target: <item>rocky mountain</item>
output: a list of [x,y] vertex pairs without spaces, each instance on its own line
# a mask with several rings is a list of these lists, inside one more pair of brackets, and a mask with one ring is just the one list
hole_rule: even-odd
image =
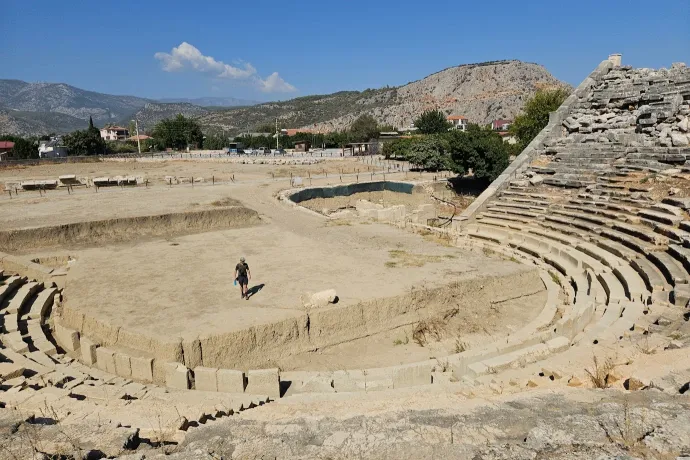
[[200,117],[201,124],[209,128],[221,128],[235,133],[280,119],[283,126],[310,129],[326,132],[345,129],[361,114],[370,113],[381,123],[400,128],[409,126],[418,115],[427,109],[439,109],[449,115],[465,115],[471,122],[486,124],[497,118],[512,119],[521,109],[525,100],[540,88],[564,85],[540,65],[513,60],[463,65],[447,69],[406,85],[359,92],[341,92],[328,95],[303,97],[281,102],[259,104],[255,106],[212,112]]
[[149,102],[129,118],[136,118],[139,122],[141,131],[151,130],[158,122],[166,118],[174,117],[179,114],[189,117],[196,118],[208,114],[211,110],[189,103],[165,103]]
[[91,115],[98,126],[113,123],[126,124],[136,115],[144,129],[151,129],[159,120],[179,114],[198,118],[205,131],[224,131],[230,134],[256,129],[260,126],[274,123],[277,117],[283,127],[310,129],[324,132],[347,129],[354,119],[364,113],[371,113],[380,123],[400,128],[409,126],[418,115],[426,109],[435,108],[450,114],[466,116],[471,122],[484,124],[498,118],[511,119],[519,112],[525,100],[541,87],[563,85],[541,65],[512,60],[463,65],[446,69],[422,79],[402,86],[301,97],[292,100],[225,109],[213,105],[252,102],[230,98],[205,98],[166,103],[130,96],[117,96],[82,90],[62,83],[28,83],[17,80],[0,80],[0,133],[30,134],[59,133],[82,128]]
[[132,96],[126,96],[112,95],[83,90],[63,83],[29,83],[17,80],[0,80],[0,107],[26,112],[44,112],[64,114],[87,121],[92,116],[95,123],[101,125],[112,122],[117,122],[147,104],[149,100]]
[[85,129],[88,125],[88,121],[68,115],[56,112],[30,112],[4,109],[0,108],[0,134],[9,134],[26,136],[33,135],[40,135],[54,133],[67,133],[79,129]]
[[230,107],[251,106],[259,104],[261,103],[258,101],[228,97],[203,97],[201,98],[171,98],[159,99],[158,102],[165,103],[186,103],[204,107]]

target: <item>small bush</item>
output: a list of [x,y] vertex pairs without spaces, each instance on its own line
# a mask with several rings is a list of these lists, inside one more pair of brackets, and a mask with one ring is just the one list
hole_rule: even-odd
[[605,389],[609,387],[612,382],[609,381],[609,374],[615,369],[616,365],[611,358],[606,358],[603,363],[600,363],[597,357],[593,356],[593,370],[585,369],[594,387],[600,389]]

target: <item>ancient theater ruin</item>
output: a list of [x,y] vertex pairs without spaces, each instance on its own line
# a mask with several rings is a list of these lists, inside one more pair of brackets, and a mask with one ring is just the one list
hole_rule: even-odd
[[[595,411],[617,410],[625,394],[651,394],[627,401],[634,431],[656,430],[654,443],[635,441],[658,457],[687,453],[690,370],[690,213],[690,68],[678,63],[667,69],[636,69],[621,65],[621,55],[613,55],[595,68],[551,117],[547,126],[492,185],[456,216],[448,199],[438,199],[445,180],[438,174],[412,172],[385,164],[380,171],[356,158],[352,171],[302,175],[299,182],[239,163],[231,181],[210,181],[181,183],[141,162],[89,163],[94,177],[122,173],[133,164],[150,176],[145,184],[94,187],[87,177],[76,190],[13,192],[0,200],[0,342],[0,419],[20,427],[5,436],[0,458],[29,458],[37,452],[55,455],[140,458],[291,458],[307,451],[310,458],[417,458],[490,458],[487,449],[499,444],[508,449],[566,449],[576,441],[533,431],[558,414],[553,430],[598,429]],[[250,298],[244,301],[232,279],[238,258],[245,257],[251,269]],[[7,182],[58,180],[57,173],[28,169],[7,173]],[[625,451],[608,431],[591,442],[613,454]],[[586,423],[566,425],[576,410],[594,417]],[[509,418],[525,426],[501,433]],[[288,160],[272,169],[292,167]]]

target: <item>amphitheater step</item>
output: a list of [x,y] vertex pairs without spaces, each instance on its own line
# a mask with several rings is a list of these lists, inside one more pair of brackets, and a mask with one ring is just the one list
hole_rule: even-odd
[[666,279],[659,269],[648,258],[638,257],[631,261],[632,268],[635,269],[645,282],[646,286],[651,292],[668,291],[671,289]]
[[57,288],[49,288],[40,292],[29,306],[27,315],[27,319],[40,319],[46,316],[48,310],[52,307],[54,298],[58,292]]
[[666,278],[670,285],[683,284],[687,284],[689,281],[688,273],[681,264],[668,253],[660,251],[657,251],[648,253],[648,258],[653,262]]
[[18,276],[13,276],[4,280],[2,284],[0,284],[0,304],[22,285],[26,282],[25,278]]
[[43,284],[36,282],[29,282],[20,287],[15,293],[4,312],[17,317],[22,308],[30,299],[34,294],[43,288]]
[[649,210],[639,210],[638,215],[647,219],[664,224],[675,226],[685,219],[681,216],[679,216],[659,211]]

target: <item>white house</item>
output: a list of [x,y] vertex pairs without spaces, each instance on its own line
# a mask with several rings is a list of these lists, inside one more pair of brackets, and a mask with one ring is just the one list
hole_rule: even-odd
[[458,129],[464,131],[467,129],[468,122],[467,118],[461,115],[452,115],[447,117],[447,121],[452,124],[453,129]]
[[67,156],[68,149],[62,144],[62,139],[59,137],[55,137],[48,141],[41,141],[38,148],[39,158],[48,158],[63,157]]
[[104,140],[115,141],[120,140],[125,141],[129,136],[129,132],[127,128],[116,126],[111,126],[100,129],[100,135]]
[[493,130],[501,132],[507,132],[510,127],[513,121],[501,119],[497,119],[492,122],[491,126]]

